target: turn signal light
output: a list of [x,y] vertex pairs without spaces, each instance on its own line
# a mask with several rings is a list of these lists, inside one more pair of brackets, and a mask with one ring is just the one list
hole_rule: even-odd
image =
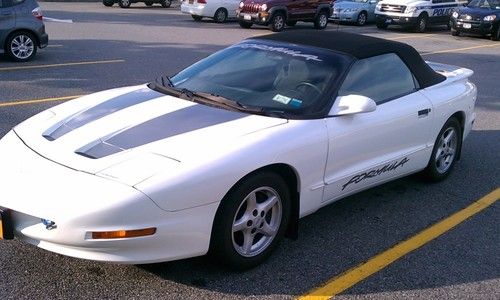
[[128,238],[132,238],[136,237],[147,236],[155,234],[156,230],[156,228],[145,228],[147,229],[129,230],[110,231],[98,232],[92,232],[92,239],[107,239]]

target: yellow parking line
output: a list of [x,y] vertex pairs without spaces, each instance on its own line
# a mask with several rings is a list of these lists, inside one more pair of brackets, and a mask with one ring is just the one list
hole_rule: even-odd
[[63,45],[57,44],[51,44],[46,47],[63,47]]
[[23,70],[28,69],[45,68],[58,67],[71,66],[82,65],[101,64],[118,63],[125,62],[125,60],[110,60],[96,61],[78,62],[66,63],[56,64],[36,65],[22,66],[10,67],[6,67],[0,68],[0,71],[4,71]]
[[497,189],[472,204],[441,221],[427,228],[416,235],[373,257],[366,262],[349,270],[327,282],[322,286],[307,293],[299,298],[301,300],[310,300],[329,299],[346,290],[370,276],[386,267],[407,254],[419,248],[440,236],[471,217],[493,204],[500,199],[500,188]]
[[421,54],[422,56],[427,55],[443,53],[458,52],[475,49],[491,47],[496,47],[500,46],[500,44],[496,43],[498,44],[492,44],[475,46],[462,48],[453,49],[443,50],[425,53]]
[[47,102],[60,101],[64,101],[74,99],[82,96],[84,95],[75,95],[73,96],[69,96],[53,98],[40,99],[30,100],[25,100],[15,101],[0,103],[0,107],[5,107],[30,104],[35,104]]
[[434,34],[421,34],[417,35],[410,35],[400,36],[392,38],[388,38],[388,40],[394,40],[409,39],[424,38],[436,35]]

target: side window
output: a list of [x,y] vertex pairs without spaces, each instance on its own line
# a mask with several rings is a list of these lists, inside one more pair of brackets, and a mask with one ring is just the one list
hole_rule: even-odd
[[371,98],[377,103],[382,103],[401,96],[412,93],[416,90],[415,80],[413,75],[409,69],[397,55],[393,53],[389,53],[357,61],[352,67],[344,81],[339,91],[338,95],[343,96],[352,94],[361,95]]

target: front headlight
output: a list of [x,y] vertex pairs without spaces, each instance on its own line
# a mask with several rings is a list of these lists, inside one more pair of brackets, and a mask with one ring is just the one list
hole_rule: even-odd
[[459,15],[458,12],[456,12],[456,11],[452,13],[452,17],[456,19],[456,17],[457,19]]
[[379,10],[379,12],[382,6],[382,3],[380,2],[378,2],[376,6],[376,10]]
[[417,7],[408,7],[406,8],[404,13],[408,14],[413,13],[417,10]]
[[244,4],[244,2],[240,2],[239,5],[240,8],[243,8]]
[[267,4],[262,4],[264,5],[261,5],[260,9],[261,7],[261,11],[266,11],[267,9]]
[[496,19],[496,15],[489,15],[487,16],[486,16],[482,19],[485,21],[494,21]]
[[356,8],[348,8],[343,11],[347,13],[350,12],[356,12],[359,10]]

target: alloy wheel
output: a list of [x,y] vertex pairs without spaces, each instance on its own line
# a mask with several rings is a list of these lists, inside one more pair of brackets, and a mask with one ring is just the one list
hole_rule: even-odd
[[456,131],[454,127],[450,127],[444,131],[440,138],[438,142],[438,148],[435,156],[436,164],[436,168],[438,172],[442,174],[446,173],[452,164],[455,158],[457,152],[458,140],[458,136]]
[[11,47],[11,51],[12,53],[17,59],[24,60],[28,58],[33,54],[35,46],[35,44],[32,39],[28,36],[23,34],[21,34],[12,39],[10,47]]

